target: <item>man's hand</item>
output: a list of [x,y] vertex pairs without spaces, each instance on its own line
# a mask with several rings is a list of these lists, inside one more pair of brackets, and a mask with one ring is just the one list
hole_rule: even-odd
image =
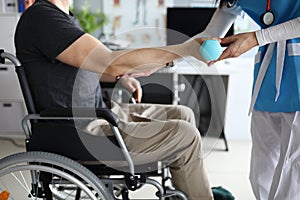
[[208,63],[211,65],[218,61],[229,58],[233,58],[237,57],[246,52],[259,44],[258,43],[255,33],[256,32],[249,32],[247,33],[242,33],[223,38],[220,39],[220,43],[224,45],[228,45],[228,47],[226,48],[218,59],[218,60]]
[[132,77],[128,77],[124,76],[125,77],[120,78],[120,80],[124,88],[125,88],[130,92],[132,93],[135,92],[135,96],[134,97],[136,101],[137,102],[141,102],[142,96],[142,92],[143,92],[139,81],[136,79]]

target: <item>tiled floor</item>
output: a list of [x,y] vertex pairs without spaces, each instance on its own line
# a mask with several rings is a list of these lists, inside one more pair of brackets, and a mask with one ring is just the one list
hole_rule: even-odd
[[[247,141],[229,141],[229,152],[224,151],[224,145],[222,141],[223,140],[219,140],[216,146],[212,150],[205,154],[205,162],[209,178],[212,186],[221,186],[227,189],[234,195],[236,200],[253,200],[255,199],[251,191],[250,184],[248,179],[249,169],[250,154],[251,142]],[[17,146],[8,140],[0,139],[0,156],[1,158],[7,155],[24,150],[24,147],[18,147],[19,145],[23,146],[23,139],[14,139],[14,141],[18,146]],[[137,198],[141,196],[145,197],[146,194],[148,200],[149,199],[153,198],[153,188],[149,186],[150,187],[144,187],[144,189],[133,195]]]
[[217,146],[209,155],[205,157],[205,161],[207,170],[209,177],[212,186],[221,186],[227,189],[234,195],[236,200],[253,200],[255,199],[252,193],[250,182],[248,178],[249,174],[250,161],[251,143],[250,141],[229,141],[229,152],[221,151],[224,147],[223,143],[220,139]]

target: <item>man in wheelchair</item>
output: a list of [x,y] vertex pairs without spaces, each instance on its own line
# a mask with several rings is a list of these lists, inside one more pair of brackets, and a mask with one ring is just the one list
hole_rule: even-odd
[[[100,81],[114,81],[119,80],[124,86],[137,94],[137,101],[141,100],[141,92],[140,83],[133,77],[146,76],[165,66],[175,59],[186,56],[192,56],[201,60],[198,50],[204,39],[197,39],[178,45],[155,48],[147,48],[130,50],[112,51],[105,47],[99,40],[84,32],[74,17],[69,11],[69,0],[38,0],[22,14],[16,29],[15,42],[17,57],[21,62],[28,80],[37,112],[52,108],[102,108],[106,106],[102,99]],[[111,109],[120,119],[118,127],[135,164],[143,164],[166,159],[172,175],[173,186],[185,193],[190,200],[212,199],[211,188],[204,168],[203,159],[201,155],[201,141],[200,134],[195,125],[193,111],[185,106],[180,106],[145,104],[113,104]],[[93,135],[109,135],[113,134],[108,123],[103,120],[99,119],[78,124],[79,128],[87,131]]]

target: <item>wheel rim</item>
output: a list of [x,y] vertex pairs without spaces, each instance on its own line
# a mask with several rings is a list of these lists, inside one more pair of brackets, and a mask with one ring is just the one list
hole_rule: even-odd
[[[64,171],[48,166],[38,165],[34,164],[26,164],[14,166],[0,170],[0,192],[5,190],[10,193],[9,199],[13,200],[22,199],[29,199],[34,200],[43,199],[43,195],[39,197],[33,192],[31,182],[32,184],[32,173],[36,174],[35,178],[39,184],[37,186],[36,191],[38,191],[37,188],[41,186],[40,174],[44,172],[52,174],[52,181],[49,185],[50,189],[52,188],[51,192],[55,191],[55,188],[58,188],[60,184],[62,184],[70,186],[74,186],[75,189],[80,188],[82,191],[82,196],[84,196],[94,200],[105,199],[102,197],[96,197],[99,195],[93,191],[86,185],[72,175]],[[62,193],[53,193],[53,199],[60,199]],[[69,199],[74,198],[74,195],[70,195],[68,198],[66,195],[64,199]]]

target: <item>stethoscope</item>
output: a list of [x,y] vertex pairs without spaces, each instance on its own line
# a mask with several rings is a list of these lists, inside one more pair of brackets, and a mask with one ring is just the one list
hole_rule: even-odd
[[260,18],[262,23],[265,25],[269,26],[270,25],[274,22],[275,18],[275,16],[273,12],[272,12],[270,7],[271,3],[271,0],[267,0],[266,11],[266,12],[262,14]]

